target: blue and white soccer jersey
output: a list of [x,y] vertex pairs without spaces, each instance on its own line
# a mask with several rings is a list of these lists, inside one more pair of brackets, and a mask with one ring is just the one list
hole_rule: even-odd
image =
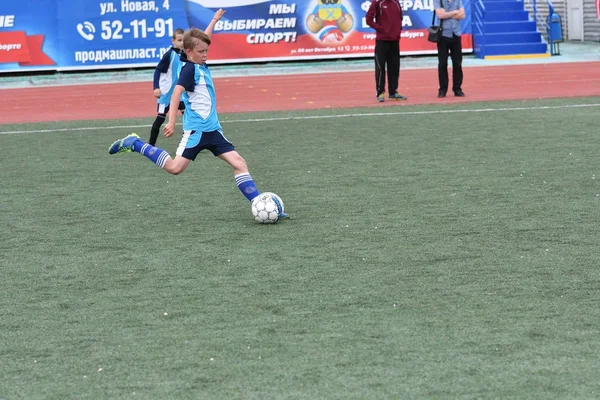
[[224,137],[216,109],[216,96],[212,77],[207,65],[200,65],[187,61],[183,67],[177,84],[184,87],[183,99],[186,109],[183,118],[184,133],[176,154],[193,161],[200,151],[207,149],[216,156],[234,150],[233,144]]
[[[172,46],[164,55],[155,69],[160,72],[157,83],[155,78],[155,88],[157,85],[161,92],[161,96],[158,100],[158,104],[157,109],[158,113],[163,114],[168,113],[171,100],[171,97],[178,79],[183,63],[180,58],[181,52]],[[184,104],[180,103],[180,110],[184,109]]]

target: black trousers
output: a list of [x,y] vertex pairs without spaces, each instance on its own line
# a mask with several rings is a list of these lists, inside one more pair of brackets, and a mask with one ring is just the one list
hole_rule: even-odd
[[398,40],[392,41],[376,40],[375,47],[375,73],[377,96],[385,92],[386,78],[386,65],[387,67],[388,94],[391,95],[397,93],[400,68],[399,42]]
[[462,66],[462,48],[461,37],[454,34],[452,38],[442,37],[441,41],[437,43],[438,55],[438,67],[439,89],[440,92],[446,93],[448,89],[448,56],[450,52],[452,62],[453,82],[452,91],[462,90],[463,77]]

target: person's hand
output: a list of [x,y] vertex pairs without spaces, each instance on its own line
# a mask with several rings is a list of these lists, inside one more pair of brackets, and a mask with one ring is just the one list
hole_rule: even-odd
[[215,13],[213,19],[217,20],[218,21],[223,17],[226,12],[226,11],[222,9],[218,9]]
[[163,130],[166,137],[169,137],[174,133],[175,129],[175,123],[173,122],[169,122],[164,126]]
[[160,98],[161,94],[161,90],[158,88],[156,89],[154,89],[153,93],[155,98]]

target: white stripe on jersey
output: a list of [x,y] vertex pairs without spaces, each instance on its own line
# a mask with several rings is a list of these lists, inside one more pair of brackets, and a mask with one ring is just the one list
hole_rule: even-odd
[[207,85],[204,72],[200,69],[198,69],[200,75],[199,77],[199,81],[196,85],[193,92],[189,92],[189,99],[191,108],[195,111],[204,119],[208,118],[211,112],[212,106],[212,101]]
[[159,87],[161,91],[161,93],[166,94],[170,91],[173,85],[173,65],[172,61],[169,65],[168,71],[165,73],[161,73],[160,76],[159,83]]

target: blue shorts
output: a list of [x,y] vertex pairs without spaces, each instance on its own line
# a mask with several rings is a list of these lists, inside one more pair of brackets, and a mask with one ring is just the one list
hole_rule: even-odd
[[193,161],[201,151],[206,149],[212,152],[214,156],[218,156],[222,154],[226,153],[235,149],[232,143],[225,138],[222,132],[217,130],[209,132],[200,132],[193,130],[189,131],[184,131],[182,139],[176,152],[176,154]]
[[[157,106],[157,113],[160,114],[168,114],[168,113],[170,109],[170,105],[167,105],[159,103]],[[185,109],[185,105],[183,101],[180,101],[178,108],[178,110],[184,111]]]

